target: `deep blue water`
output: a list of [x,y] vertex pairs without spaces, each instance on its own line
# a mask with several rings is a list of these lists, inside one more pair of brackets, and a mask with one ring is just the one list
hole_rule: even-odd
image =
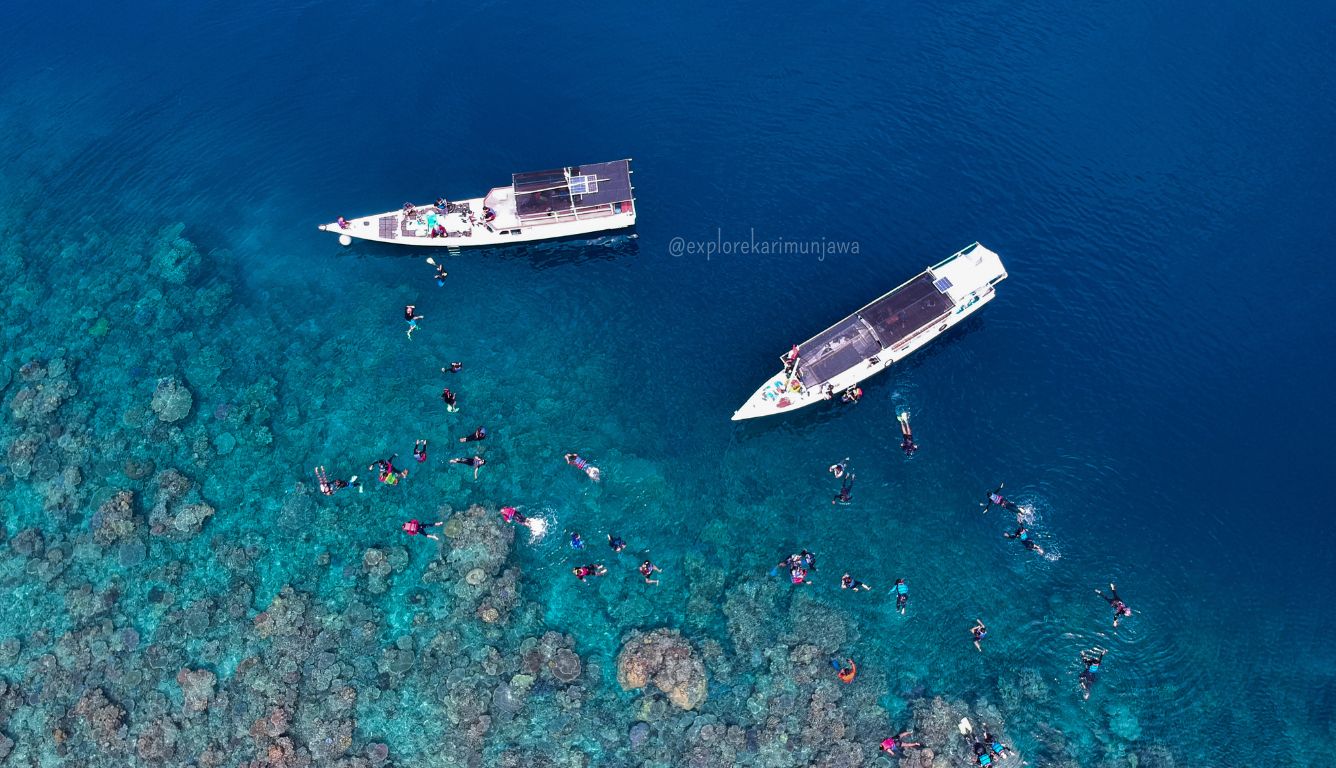
[[[800,546],[822,554],[816,597],[860,628],[850,648],[895,729],[921,691],[996,706],[1000,682],[1032,669],[1048,686],[1024,707],[1002,707],[1009,736],[1034,764],[1121,765],[1161,744],[1183,765],[1311,764],[1336,734],[1336,666],[1324,611],[1336,596],[1327,487],[1336,464],[1330,411],[1336,331],[1320,309],[1336,274],[1324,244],[1333,239],[1333,5],[1306,1],[1255,7],[1129,3],[1081,7],[1035,1],[988,3],[635,7],[484,4],[474,7],[185,3],[165,9],[14,7],[0,37],[0,242],[5,250],[4,523],[8,539],[35,525],[73,561],[58,589],[39,588],[29,564],[7,552],[6,583],[22,598],[0,607],[0,636],[23,637],[22,651],[0,671],[15,686],[79,619],[67,591],[123,578],[115,626],[135,626],[149,646],[162,615],[146,594],[162,562],[183,561],[177,592],[222,596],[249,582],[254,615],[288,582],[335,606],[376,602],[384,645],[416,629],[406,600],[437,551],[399,534],[402,519],[475,503],[547,510],[555,531],[509,556],[541,618],[605,671],[589,688],[589,734],[630,703],[609,672],[625,631],[664,625],[731,647],[709,571],[745,583]],[[315,224],[419,201],[480,194],[517,171],[632,156],[640,219],[635,239],[452,255],[447,286],[437,290],[419,252],[363,245],[341,248]],[[727,418],[797,341],[975,239],[1000,253],[1011,275],[979,318],[866,385],[863,403],[739,425]],[[147,563],[123,569],[90,543],[89,518],[112,489],[141,487],[118,471],[128,454],[188,472],[217,512],[189,543],[150,546]],[[40,430],[15,415],[21,364],[64,357],[78,385],[54,418],[87,430],[79,482],[71,500],[43,505],[50,478],[16,476],[13,442]],[[433,458],[402,487],[320,500],[293,520],[282,505],[318,462],[344,475],[423,436],[433,440]],[[177,222],[205,257],[189,285],[231,293],[217,314],[166,302],[140,264],[160,227]],[[664,583],[646,600],[634,572],[580,590],[562,532],[577,528],[593,543],[617,531],[664,566]],[[670,240],[750,239],[856,241],[858,255],[672,257]],[[147,407],[157,378],[174,375],[192,385],[194,409],[174,435],[125,430],[127,409]],[[999,481],[1036,509],[1047,561],[1001,538],[1008,518],[976,509],[981,494]],[[354,743],[389,741],[393,760],[416,760],[432,742],[364,693]],[[385,596],[367,596],[338,565],[360,566],[366,547],[406,547],[412,558]],[[235,453],[209,452],[228,410],[265,397],[268,443],[241,435]],[[906,575],[915,589],[910,617],[893,616],[882,594],[858,602],[836,586],[844,569],[881,588]],[[482,423],[493,432],[478,482],[444,463],[455,439]],[[1083,704],[1075,685],[1077,651],[1094,643],[1111,649],[1096,695]],[[184,652],[225,679],[243,654],[218,625],[213,646]],[[40,715],[2,725],[26,758],[54,749]],[[832,508],[828,464],[850,455],[859,477],[853,506]],[[1113,580],[1138,613],[1115,633],[1094,590]],[[460,415],[441,413],[438,366],[462,358]],[[921,451],[907,462],[897,450],[896,407],[911,409]],[[568,449],[592,456],[608,477],[594,487],[559,461]],[[434,688],[404,687],[399,707],[431,717]],[[93,345],[88,327],[131,304],[138,314]],[[256,547],[250,566],[223,567],[219,539]],[[400,309],[413,301],[427,318],[413,341],[403,339]],[[965,631],[977,615],[993,629],[985,655],[974,652]],[[108,680],[108,697],[142,699],[131,684]],[[205,349],[222,372],[191,375]],[[1109,734],[1129,711],[1141,732]],[[880,739],[860,732],[868,764]]]

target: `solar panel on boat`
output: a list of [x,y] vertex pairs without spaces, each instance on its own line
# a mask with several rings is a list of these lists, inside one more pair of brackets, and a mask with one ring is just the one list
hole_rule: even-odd
[[571,194],[586,194],[598,192],[598,180],[596,176],[582,175],[577,176],[572,176],[569,181],[569,186]]
[[939,292],[945,293],[953,286],[948,277],[940,277],[933,283]]

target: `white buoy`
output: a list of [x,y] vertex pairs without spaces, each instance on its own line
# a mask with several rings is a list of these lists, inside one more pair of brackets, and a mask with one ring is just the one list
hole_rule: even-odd
[[349,246],[352,242],[352,237],[346,234],[342,234],[339,238],[340,244],[344,246]]

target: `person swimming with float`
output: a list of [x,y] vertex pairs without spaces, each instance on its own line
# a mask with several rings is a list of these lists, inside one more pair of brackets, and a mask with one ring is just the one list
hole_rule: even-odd
[[1083,692],[1083,699],[1088,700],[1097,675],[1101,668],[1102,660],[1107,653],[1105,649],[1096,647],[1089,650],[1080,651],[1080,659],[1084,667],[1078,678]]
[[514,523],[526,526],[528,525],[528,519],[513,506],[505,506],[500,509],[500,513],[506,523]]
[[988,636],[987,629],[981,619],[976,619],[976,624],[970,630],[973,638],[973,642],[977,650],[981,651],[981,641]]
[[408,325],[407,336],[411,340],[413,332],[418,329],[418,321],[425,318],[416,313],[415,305],[410,305],[405,306],[404,317]]
[[843,684],[849,684],[853,682],[857,674],[857,668],[855,662],[850,658],[845,658],[842,663],[837,659],[831,659],[831,664],[837,671],[837,677]]
[[437,522],[429,526],[425,526],[415,519],[405,522],[402,526],[402,530],[410,536],[422,535],[433,540],[439,540],[439,537],[431,533],[427,532],[426,528],[431,527],[439,527],[445,525],[444,521]]
[[619,536],[608,534],[607,538],[610,548],[616,553],[620,553],[626,546],[626,541]]
[[448,388],[444,388],[440,396],[447,408],[447,412],[457,412],[457,396]]
[[475,455],[471,457],[452,458],[449,463],[454,464],[461,464],[474,468],[473,476],[476,481],[480,468],[487,462],[480,456]]
[[1109,583],[1110,595],[1105,595],[1100,589],[1095,589],[1095,592],[1105,599],[1114,611],[1113,627],[1117,628],[1121,619],[1132,615],[1132,611],[1128,605],[1118,597],[1115,583]]
[[897,751],[909,748],[920,748],[923,744],[916,742],[908,742],[904,740],[912,734],[912,730],[904,730],[892,737],[889,737],[883,740],[880,745],[880,750],[889,754],[895,757]]
[[990,732],[986,723],[982,722],[980,723],[982,734],[983,742],[993,755],[1005,759],[1010,749],[1004,745]]
[[575,453],[566,453],[564,457],[567,464],[576,468],[584,472],[589,478],[595,482],[599,482],[602,474],[598,468],[590,464],[586,460]]
[[1029,550],[1036,552],[1038,554],[1043,555],[1044,551],[1040,545],[1033,539],[1028,530],[1024,525],[1020,525],[1015,532],[1009,533],[1004,532],[1004,537],[1018,540]]
[[652,578],[652,574],[660,571],[661,569],[650,561],[646,560],[640,565],[638,569],[643,578],[645,583],[651,585],[655,585],[660,584],[658,580]]
[[854,404],[858,403],[864,393],[856,384],[846,389],[842,396],[842,402],[849,404]]
[[413,450],[413,455],[417,462],[422,463],[426,461],[427,455],[427,449],[428,441],[424,439],[416,440]]
[[906,581],[902,578],[897,578],[892,591],[896,596],[896,608],[901,615],[905,614],[909,591]]
[[459,439],[460,443],[481,441],[487,438],[488,434],[487,430],[484,426],[480,426],[470,434]]
[[901,446],[902,450],[907,457],[911,456],[918,448],[913,439],[912,430],[909,423],[909,411],[904,411],[897,416],[900,425],[902,434],[902,441]]
[[569,541],[571,548],[577,550],[582,550],[584,547],[584,540],[578,532],[572,532]]
[[1022,514],[1022,510],[1013,502],[1001,495],[1001,491],[1005,483],[1000,483],[996,488],[988,493],[984,502],[980,502],[980,506],[984,508],[985,514],[995,505],[1019,515]]
[[849,458],[847,458],[842,461],[831,465],[827,470],[837,479],[841,479],[848,470]]
[[853,578],[846,572],[841,578],[841,589],[850,589],[855,592],[862,590],[865,591],[870,591],[873,589],[868,585]]
[[811,583],[807,580],[808,570],[799,565],[794,565],[790,567],[790,575],[791,583],[795,585],[802,584],[807,584]]
[[590,565],[578,566],[571,571],[581,582],[585,582],[587,577],[592,576],[602,576],[606,574],[606,568],[600,564],[588,564]]

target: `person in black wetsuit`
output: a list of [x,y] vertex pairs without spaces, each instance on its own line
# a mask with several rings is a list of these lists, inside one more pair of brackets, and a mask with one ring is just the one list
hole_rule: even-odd
[[479,426],[475,431],[468,435],[459,439],[460,443],[479,441],[486,439],[488,433],[485,427]]
[[1014,533],[1003,533],[1004,537],[1018,540],[1028,549],[1041,555],[1045,552],[1039,544],[1035,541],[1025,526],[1021,524]]
[[902,435],[902,439],[901,448],[907,457],[911,456],[919,448],[914,441],[911,428],[909,422],[909,414],[907,411],[898,415],[898,419],[901,427]]
[[1000,494],[1005,483],[1001,483],[999,486],[988,493],[985,501],[980,503],[986,513],[995,505],[1012,512],[1020,514],[1022,510],[1014,503]]
[[1114,612],[1113,627],[1117,628],[1121,619],[1133,615],[1130,607],[1118,597],[1115,583],[1109,583],[1110,594],[1106,595],[1100,590],[1096,588],[1095,592],[1105,599],[1112,608]]
[[1084,668],[1078,677],[1083,693],[1083,699],[1088,699],[1103,659],[1107,652],[1099,647],[1081,651],[1080,658]]
[[455,412],[458,410],[457,405],[457,396],[449,388],[445,388],[441,394],[441,398],[445,404],[448,412]]
[[832,500],[832,504],[848,504],[852,502],[851,493],[855,477],[854,473],[847,472],[843,476],[840,490]]

